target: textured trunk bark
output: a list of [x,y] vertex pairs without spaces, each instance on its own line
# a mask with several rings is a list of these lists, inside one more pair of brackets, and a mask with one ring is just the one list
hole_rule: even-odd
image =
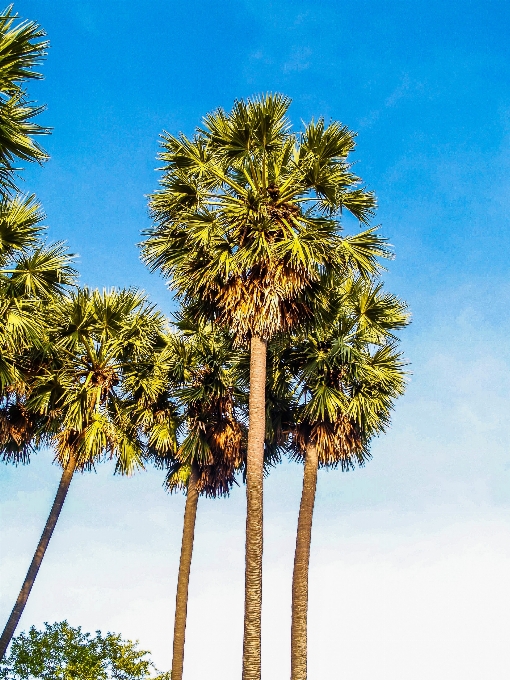
[[198,467],[194,462],[188,486],[185,509],[179,569],[176,600],[173,646],[173,652],[171,676],[172,680],[182,680],[184,655],[189,579],[193,548],[198,496],[197,486],[198,476]]
[[246,526],[245,602],[244,617],[243,665],[242,680],[261,680],[261,630],[262,582],[263,518],[263,469],[265,426],[265,391],[267,343],[257,336],[251,339],[250,364],[249,425],[246,471],[247,509]]
[[306,451],[302,494],[298,522],[293,576],[292,593],[291,655],[291,680],[307,680],[307,629],[309,564],[313,513],[316,490],[318,463],[318,455],[315,446],[308,445]]
[[69,488],[76,466],[76,458],[72,456],[63,472],[53,504],[44,529],[16,602],[0,639],[0,660],[4,658],[8,646],[13,636],[27,602],[30,593],[43,559],[46,550],[57,522]]

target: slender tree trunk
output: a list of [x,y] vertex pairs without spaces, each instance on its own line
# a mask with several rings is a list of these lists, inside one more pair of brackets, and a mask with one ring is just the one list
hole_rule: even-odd
[[243,662],[242,680],[261,680],[261,630],[262,582],[263,518],[263,469],[265,426],[265,391],[267,343],[259,337],[252,337],[251,342],[249,412],[249,425],[246,473],[247,507],[246,528],[245,604],[244,617]]
[[189,579],[193,548],[198,496],[197,484],[198,480],[198,466],[193,462],[187,491],[181,549],[177,588],[173,645],[173,652],[171,676],[172,680],[182,680],[184,655]]
[[291,680],[307,680],[307,630],[309,565],[312,523],[316,489],[318,462],[318,454],[315,446],[308,445],[306,450],[302,494],[298,522],[294,566],[292,590],[291,658]]
[[76,466],[76,460],[75,456],[70,456],[68,464],[63,471],[57,492],[44,529],[16,602],[0,639],[0,660],[3,658],[21,617],[44,556],[64,503]]

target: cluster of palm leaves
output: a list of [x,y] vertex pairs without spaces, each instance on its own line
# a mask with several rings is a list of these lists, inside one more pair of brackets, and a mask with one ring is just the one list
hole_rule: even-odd
[[[228,495],[234,484],[244,480],[247,492],[246,561],[243,680],[260,680],[264,476],[285,454],[304,465],[303,492],[299,514],[292,591],[291,680],[306,679],[308,578],[312,520],[319,467],[348,469],[369,459],[371,441],[388,426],[395,399],[405,391],[405,368],[396,333],[410,322],[405,303],[383,289],[381,259],[392,256],[389,247],[370,222],[376,207],[375,197],[353,172],[349,156],[355,150],[355,135],[344,125],[319,119],[294,132],[287,116],[290,100],[278,93],[236,102],[230,113],[220,109],[208,115],[193,136],[163,134],[161,188],[149,198],[153,224],[141,246],[145,264],[166,276],[182,307],[171,323],[138,290],[93,290],[78,287],[72,259],[62,243],[46,244],[42,210],[34,197],[17,194],[15,160],[42,162],[47,156],[33,138],[48,131],[31,121],[42,109],[29,103],[22,85],[40,75],[32,69],[44,58],[47,46],[42,29],[33,22],[18,22],[10,6],[0,17],[0,440],[2,458],[7,462],[28,462],[33,451],[50,446],[63,472],[55,500],[25,580],[0,641],[0,658],[4,655],[25,606],[75,472],[91,470],[102,460],[114,459],[116,472],[127,475],[152,463],[165,471],[165,488],[187,493],[174,624],[172,680],[182,679],[188,590],[198,498]],[[343,234],[342,212],[347,211],[363,226],[355,235]]]

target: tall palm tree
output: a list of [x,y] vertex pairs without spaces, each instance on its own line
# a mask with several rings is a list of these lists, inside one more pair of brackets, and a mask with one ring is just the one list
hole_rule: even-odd
[[250,346],[249,427],[246,470],[247,504],[243,680],[259,680],[261,671],[262,529],[266,358],[268,340],[318,315],[327,302],[322,294],[324,283],[333,276],[343,276],[351,268],[370,275],[377,270],[376,258],[387,253],[382,239],[370,228],[354,236],[341,237],[340,215],[344,208],[366,225],[375,207],[375,197],[361,186],[347,159],[355,146],[355,134],[337,122],[326,125],[322,119],[310,123],[299,133],[292,132],[287,113],[291,100],[280,94],[270,94],[235,103],[229,114],[220,108],[207,116],[192,138],[163,134],[161,158],[165,165],[160,191],[151,196],[150,207],[155,223],[146,233],[147,239],[142,245],[143,258],[150,267],[170,277],[170,285],[198,319],[212,320],[231,329],[239,342]]
[[30,444],[37,446],[47,444],[55,450],[55,460],[63,470],[56,496],[40,540],[17,600],[0,639],[0,660],[4,655],[23,611],[60,513],[74,473],[90,469],[105,458],[115,458],[117,472],[128,475],[143,464],[142,442],[123,405],[123,374],[126,364],[132,359],[139,360],[152,346],[161,329],[162,318],[136,290],[101,292],[84,289],[71,294],[47,307],[50,329],[47,347],[43,357],[37,357],[37,369],[28,380],[25,408],[35,425]]
[[369,281],[346,281],[334,297],[335,319],[330,324],[316,328],[300,339],[291,350],[292,358],[288,364],[298,370],[295,377],[299,398],[294,407],[295,422],[293,436],[294,455],[304,462],[303,486],[298,521],[292,589],[291,680],[307,680],[307,636],[308,580],[312,522],[319,466],[349,469],[356,462],[362,466],[370,456],[369,445],[373,436],[384,431],[389,422],[394,400],[403,393],[405,384],[405,364],[398,350],[394,332],[404,327],[409,321],[406,304]]
[[167,466],[166,486],[169,491],[185,490],[186,499],[177,587],[171,676],[173,680],[181,680],[183,671],[188,594],[198,499],[200,495],[214,497],[227,495],[234,483],[236,471],[243,465],[245,435],[242,420],[238,417],[240,394],[236,367],[239,352],[233,349],[231,339],[226,333],[207,325],[197,325],[181,318],[178,333],[166,335],[166,344],[153,364],[154,376],[166,370],[166,379],[161,384],[163,389],[156,395],[147,393],[144,385],[153,386],[156,381],[144,376],[142,385],[139,373],[131,375],[127,381],[132,389],[133,413],[147,434],[149,451],[156,462]]

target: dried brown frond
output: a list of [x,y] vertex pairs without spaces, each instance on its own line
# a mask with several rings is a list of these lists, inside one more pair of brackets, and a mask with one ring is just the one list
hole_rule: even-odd
[[308,445],[314,445],[317,449],[319,460],[319,466],[335,467],[340,465],[343,471],[354,467],[354,461],[361,465],[366,461],[368,455],[365,447],[360,428],[354,420],[346,415],[342,415],[334,422],[325,421],[311,425],[304,424],[295,429],[293,436],[296,457],[303,459]]
[[[80,442],[80,433],[74,429],[64,429],[54,434],[55,449],[56,453],[55,458],[62,467],[65,468],[69,462],[70,458],[77,456],[77,452]],[[90,469],[91,466],[89,461],[85,462],[78,460],[77,469],[81,470]]]
[[207,464],[199,464],[199,476],[197,486],[199,493],[211,497],[227,495],[235,482],[235,473],[244,465],[245,449],[245,432],[233,413],[232,399],[229,394],[215,400],[215,413],[204,427],[205,438],[210,450],[210,459]]
[[0,445],[3,451],[8,451],[14,443],[15,448],[21,449],[29,445],[35,434],[35,419],[22,402],[17,400],[11,403],[7,402],[4,407],[0,409]]
[[267,340],[279,332],[287,332],[295,325],[312,317],[311,309],[299,297],[310,283],[310,277],[291,266],[280,263],[268,263],[253,267],[246,276],[232,277],[217,293],[216,303],[218,307],[218,321],[230,327],[237,338],[245,341],[253,334]]
[[100,365],[91,367],[90,382],[91,386],[100,388],[100,394],[99,399],[101,403],[104,403],[110,391],[119,384],[119,377],[117,371],[113,366],[105,365]]

